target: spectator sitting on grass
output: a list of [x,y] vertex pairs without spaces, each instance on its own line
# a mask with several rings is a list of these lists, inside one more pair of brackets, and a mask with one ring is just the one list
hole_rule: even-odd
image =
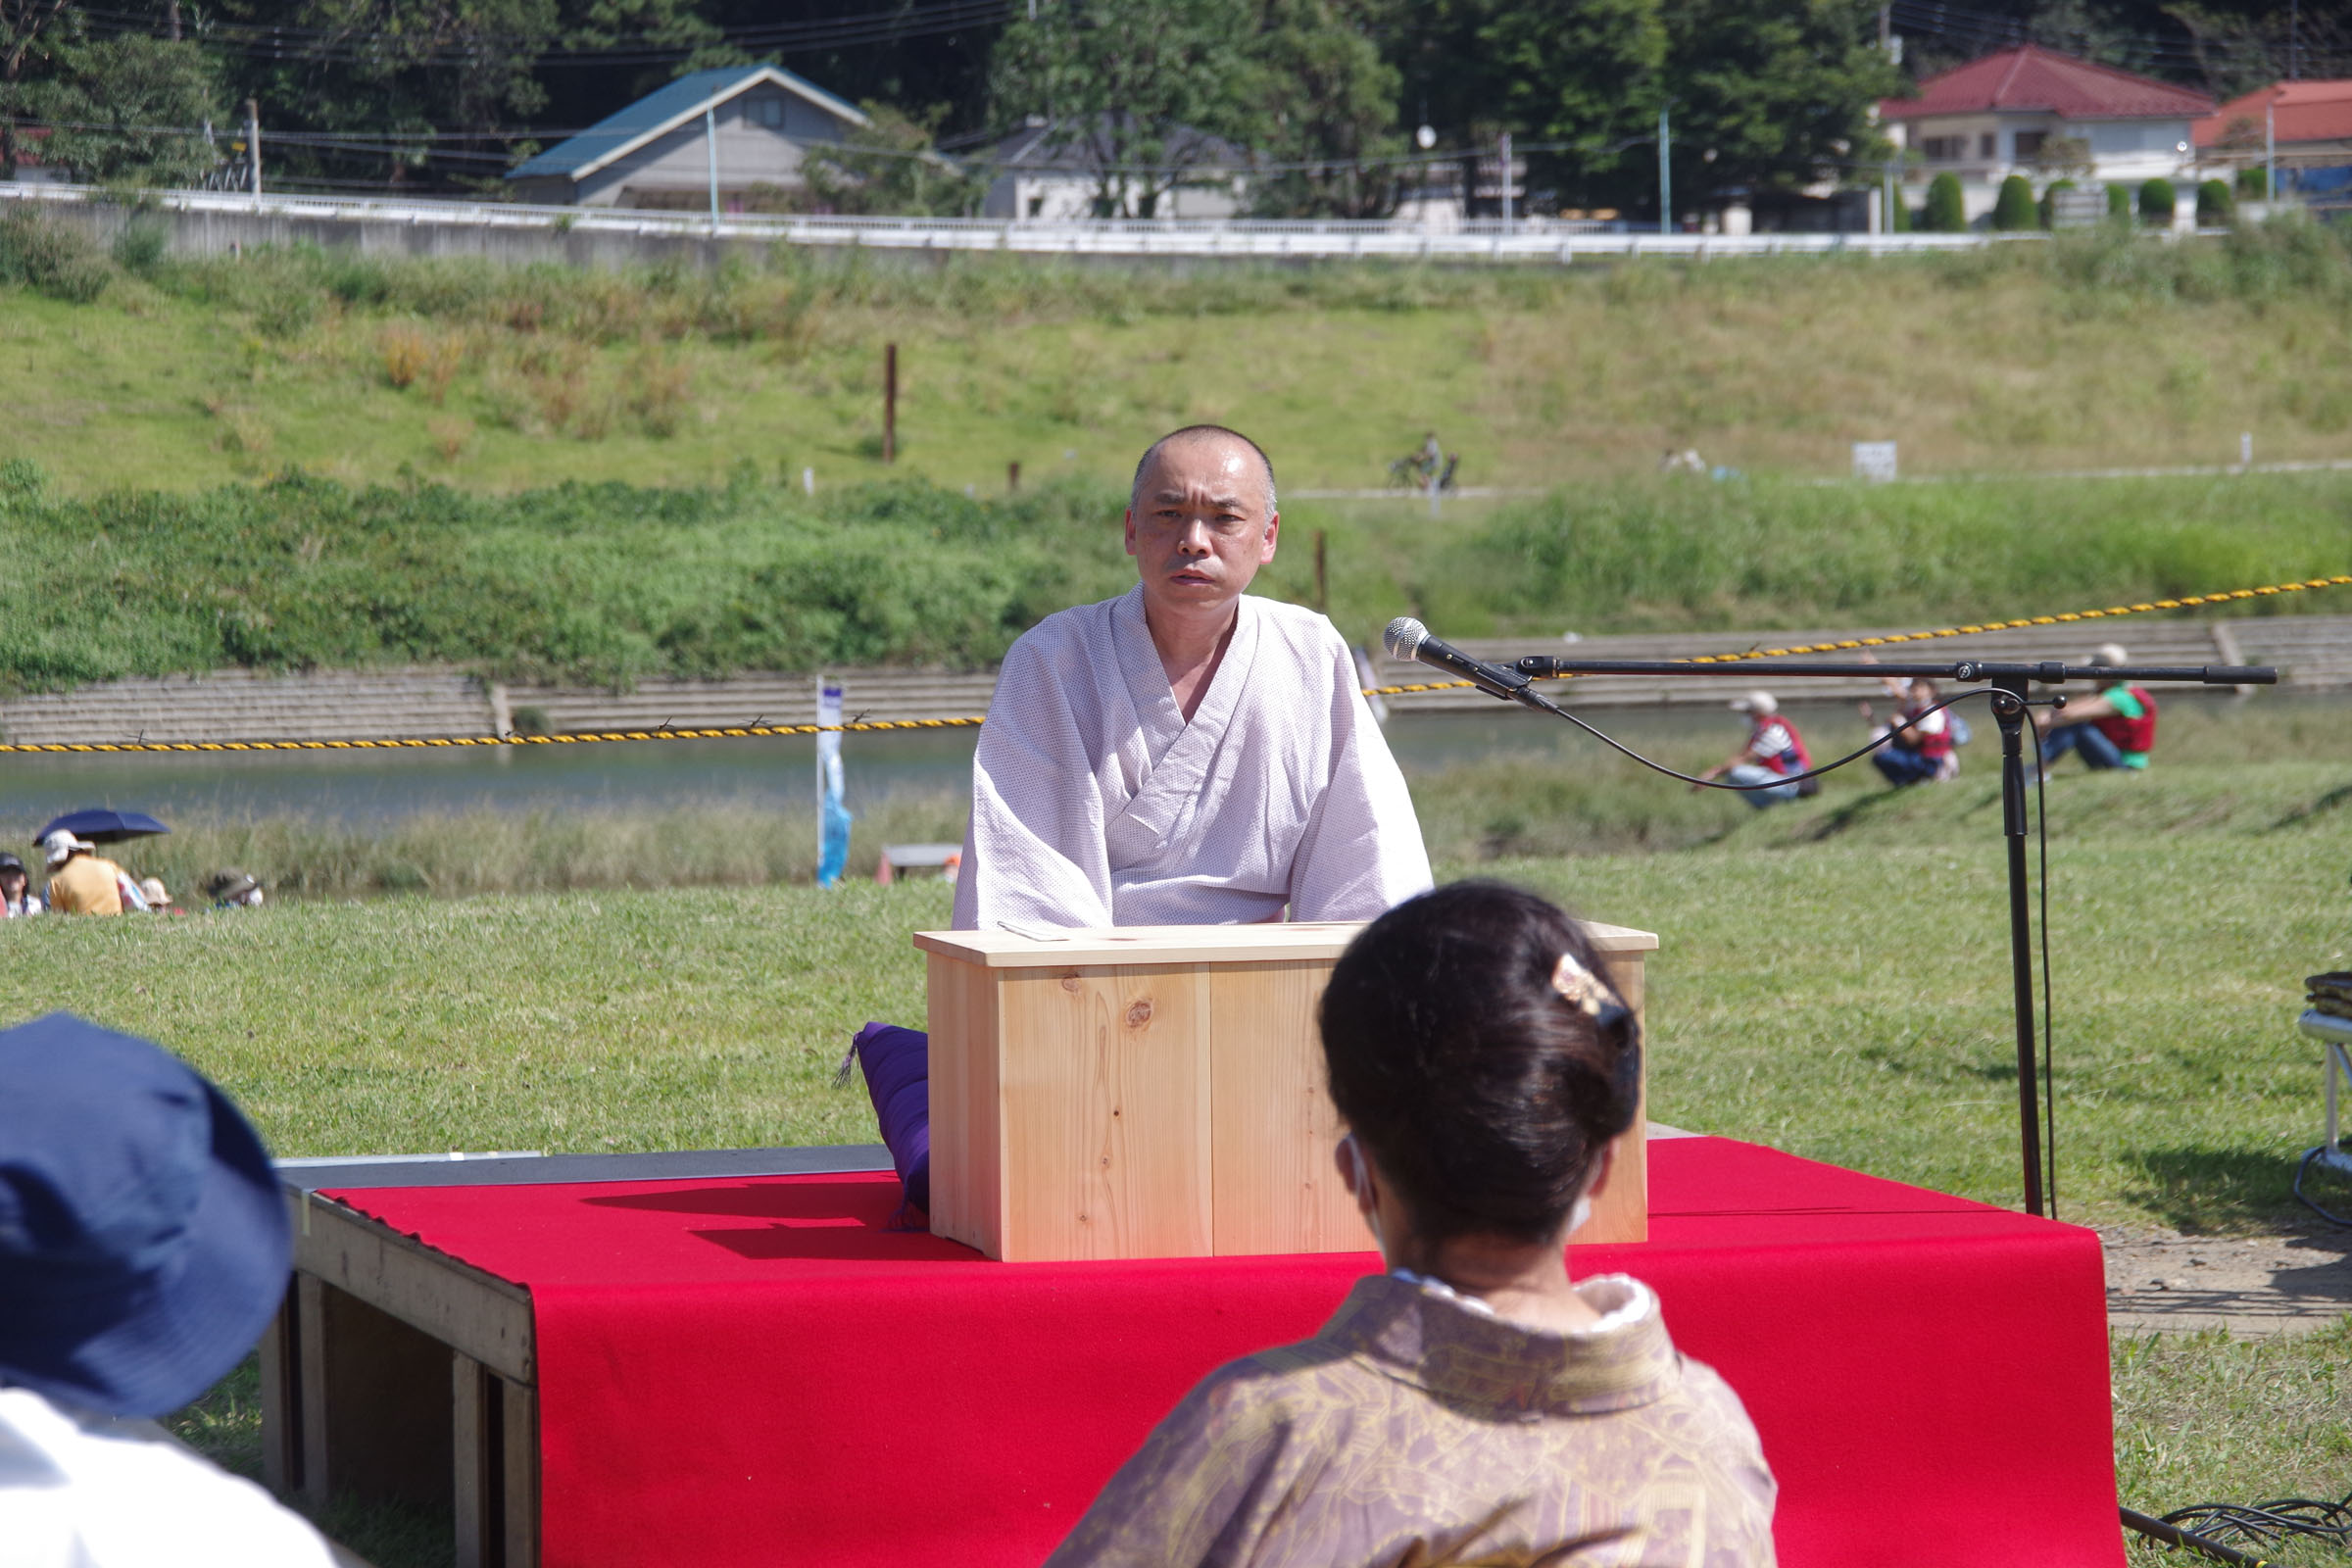
[[1385,1272],[1361,1280],[1314,1339],[1228,1363],[1194,1389],[1117,1474],[1049,1561],[1048,1568],[1287,1568],[1424,1564],[1771,1564],[1775,1486],[1748,1416],[1722,1378],[1673,1346],[1655,1294],[1631,1276],[1570,1279],[1565,1243],[1608,1181],[1611,1145],[1640,1112],[1642,1045],[1637,1023],[1586,934],[1561,911],[1531,894],[1490,883],[1458,883],[1385,912],[1352,942],[1333,971],[1318,1015],[1331,1095],[1349,1132],[1335,1151],[1340,1174],[1381,1250]]
[[192,1401],[242,1360],[285,1297],[291,1255],[286,1214],[268,1152],[227,1098],[158,1047],[59,1012],[1,1033],[0,1040],[0,1560],[14,1568],[113,1568],[169,1563],[180,1568],[329,1568],[330,1549],[314,1529],[251,1482],[230,1476],[174,1442],[151,1420]]
[[21,859],[13,854],[0,853],[0,918],[15,918],[43,912],[44,905],[40,897],[30,892],[27,873]]
[[1805,789],[1793,776],[1809,771],[1812,765],[1805,743],[1794,725],[1779,712],[1777,699],[1769,692],[1757,690],[1731,703],[1731,710],[1748,715],[1750,732],[1743,748],[1700,776],[1705,779],[1728,778],[1729,783],[1745,787],[1742,798],[1753,808],[1759,808],[1796,799]]
[[184,910],[173,906],[167,887],[160,878],[147,877],[138,884],[144,906],[149,912],[178,914],[185,914]]
[[[1924,782],[1942,782],[1957,777],[1958,765],[1948,711],[1936,708],[1940,693],[1933,679],[1888,676],[1882,683],[1899,704],[1889,724],[1873,733],[1872,740],[1886,735],[1886,743],[1871,754],[1871,761],[1891,786],[1901,787]],[[1866,702],[1860,707],[1865,719],[1874,716]]]
[[214,908],[258,907],[264,903],[264,892],[257,879],[239,869],[231,867],[220,870],[207,877],[202,886]]
[[124,869],[115,862],[96,855],[94,845],[61,829],[40,841],[49,871],[46,905],[52,909],[62,913],[114,915],[145,906]]
[[[2138,771],[2147,768],[2155,735],[2157,703],[2145,689],[2114,680],[2089,700],[2071,703],[2063,710],[2033,709],[2034,723],[2040,732],[2038,755],[2044,768],[2071,751],[2080,755],[2087,767],[2096,771],[2121,768]],[[2094,666],[2113,668],[2129,662],[2124,648],[2111,642],[2091,652],[2087,662]]]

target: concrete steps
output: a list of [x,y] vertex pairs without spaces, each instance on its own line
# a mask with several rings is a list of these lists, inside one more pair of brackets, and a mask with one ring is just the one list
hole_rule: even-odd
[[[564,686],[492,687],[460,670],[412,668],[277,675],[239,671],[101,683],[71,692],[0,701],[0,739],[19,744],[402,738],[493,734],[510,725],[556,733],[814,722],[816,679],[808,674],[754,674],[721,681],[655,680],[627,693]],[[2101,641],[2120,640],[2134,661],[2178,664],[2277,663],[2286,690],[2352,692],[2352,615],[2195,621],[2101,621],[1976,634],[1877,650],[1882,660],[2081,658]],[[995,675],[905,667],[842,670],[846,716],[875,719],[964,717],[986,712]],[[1467,651],[1500,663],[1525,655],[1659,660],[1805,644],[1873,633],[1787,632],[1759,639],[1704,634],[1590,638],[1571,644],[1524,639],[1464,641]],[[1760,682],[1751,677],[1585,677],[1553,687],[1560,701],[1584,709],[1717,705]],[[1478,710],[1494,701],[1473,690],[1390,697],[1401,711]],[[1803,681],[1806,698],[1848,699],[1880,695],[1873,680]],[[1437,670],[1375,659],[1380,685],[1444,679]],[[1797,696],[1794,682],[1783,682],[1779,696]]]

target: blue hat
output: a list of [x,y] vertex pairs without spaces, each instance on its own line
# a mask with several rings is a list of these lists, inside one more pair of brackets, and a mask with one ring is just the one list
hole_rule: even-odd
[[61,1012],[0,1032],[0,1382],[111,1414],[154,1417],[191,1401],[236,1365],[257,1340],[285,1295],[291,1245],[284,1205],[266,1148],[232,1103],[199,1074],[158,1047]]

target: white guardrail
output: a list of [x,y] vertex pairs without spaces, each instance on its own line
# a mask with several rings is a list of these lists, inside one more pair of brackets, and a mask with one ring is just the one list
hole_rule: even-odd
[[[1995,236],[1974,233],[1717,235],[1642,232],[1600,223],[1530,220],[1505,233],[1499,220],[1478,220],[1446,233],[1363,221],[1172,220],[1067,221],[748,215],[708,216],[631,209],[170,190],[152,198],[165,209],[188,213],[500,229],[750,239],[814,246],[1087,256],[1569,262],[1584,258],[1649,256],[1705,259],[1779,255],[1880,254],[1965,249],[1991,243]],[[100,189],[61,184],[0,181],[0,199],[75,203],[109,199]]]

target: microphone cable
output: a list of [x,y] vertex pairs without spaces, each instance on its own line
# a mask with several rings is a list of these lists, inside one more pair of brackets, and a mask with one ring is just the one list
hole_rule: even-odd
[[[2049,886],[2045,784],[2046,770],[2035,739],[2034,762],[2035,802],[2034,824],[2038,855],[2038,938],[2042,1003],[2042,1054],[2043,1169],[2046,1214],[2054,1220],[2057,1214],[2055,1140],[2053,994],[2049,931]],[[2001,689],[1986,686],[1967,691],[1933,705],[1847,755],[1826,764],[1758,785],[1734,784],[1685,773],[1643,755],[1531,689],[1522,689],[1516,700],[1566,720],[1642,766],[1694,786],[1743,794],[1767,790],[1823,776],[1848,765],[1891,743],[1898,731],[1923,718],[1977,696],[1995,697]]]

